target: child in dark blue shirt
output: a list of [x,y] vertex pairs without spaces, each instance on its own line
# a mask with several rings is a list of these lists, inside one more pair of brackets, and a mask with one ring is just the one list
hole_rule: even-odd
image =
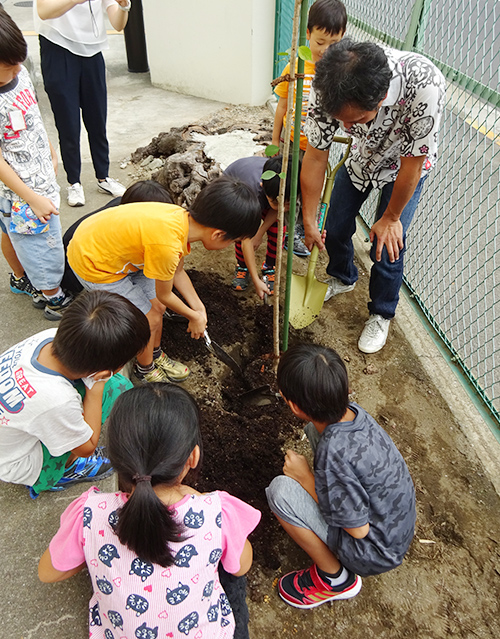
[[413,537],[416,517],[414,485],[405,462],[389,436],[365,410],[348,400],[349,385],[345,366],[335,351],[318,345],[300,344],[291,348],[282,356],[278,370],[278,383],[281,393],[295,415],[310,422],[305,429],[314,452],[314,472],[310,468],[305,458],[289,449],[286,453],[283,476],[276,477],[266,491],[270,507],[288,534],[304,549],[314,562],[313,566],[305,570],[291,572],[279,580],[279,595],[290,605],[301,608],[313,608],[327,601],[351,598],[361,590],[361,576],[377,575],[401,565]]

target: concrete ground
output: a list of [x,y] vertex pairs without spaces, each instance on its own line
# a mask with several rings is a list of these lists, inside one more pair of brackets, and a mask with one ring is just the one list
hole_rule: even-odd
[[[83,638],[88,636],[87,604],[89,597],[88,576],[82,575],[64,584],[44,585],[37,580],[37,563],[58,526],[60,512],[82,491],[78,486],[61,494],[42,494],[35,502],[29,498],[26,487],[2,484],[0,488],[0,510],[3,516],[0,531],[0,546],[2,553],[0,576],[8,605],[4,611],[0,636],[21,639],[54,639]],[[110,145],[110,175],[127,186],[130,180],[127,170],[119,166],[137,147],[147,145],[159,132],[196,121],[224,107],[222,103],[174,93],[155,88],[151,84],[149,74],[132,74],[128,72],[123,34],[110,33],[109,38],[110,49],[105,52],[108,77],[108,137]],[[9,288],[9,267],[1,255],[0,260],[0,302],[1,312],[0,352],[31,335],[54,325],[32,306],[30,298],[24,295],[13,296]],[[59,143],[49,103],[42,84],[39,65],[38,37],[33,32],[32,7],[18,7],[12,0],[6,0],[3,5],[25,34],[36,79],[37,95],[47,131],[55,148]],[[71,208],[66,203],[66,178],[61,162],[58,175],[62,199],[60,213],[63,230],[85,214],[103,206],[110,198],[98,192],[86,138],[82,134],[82,183],[85,189],[86,203],[85,207]],[[112,490],[113,478],[101,482],[102,488]]]
[[[88,636],[87,606],[90,590],[87,575],[82,574],[62,584],[43,585],[37,579],[37,562],[57,528],[60,513],[82,490],[78,486],[61,494],[42,494],[35,502],[29,499],[26,487],[0,484],[0,505],[2,516],[0,531],[0,547],[2,551],[0,578],[4,584],[3,629],[0,636],[17,639],[81,639]],[[124,41],[122,35],[110,34],[110,48],[105,54],[108,72],[108,131],[111,159],[110,175],[128,185],[127,169],[120,169],[120,162],[138,147],[146,144],[161,131],[193,122],[222,108],[224,104],[164,91],[151,86],[148,74],[129,74],[127,68]],[[496,487],[500,489],[500,468],[497,442],[422,328],[408,303],[403,299],[398,310],[398,322],[411,338],[411,343],[474,445]],[[0,256],[0,301],[2,312],[0,352],[30,335],[54,325],[43,318],[40,311],[33,308],[28,296],[12,296],[8,284],[8,266]],[[87,200],[85,207],[71,209],[65,202],[66,179],[61,165],[58,178],[62,191],[61,220],[64,229],[83,215],[102,206],[107,201],[105,195],[98,193],[86,141],[82,140],[82,180]],[[10,0],[3,3],[25,34],[33,33],[32,8],[17,6]],[[37,87],[39,102],[50,138],[56,147],[57,137],[50,108],[42,85],[39,81]],[[38,43],[35,35],[26,35],[34,70],[39,75]],[[367,259],[367,251],[361,234],[355,242],[359,259]],[[113,483],[112,479],[101,483],[104,489],[111,489]]]

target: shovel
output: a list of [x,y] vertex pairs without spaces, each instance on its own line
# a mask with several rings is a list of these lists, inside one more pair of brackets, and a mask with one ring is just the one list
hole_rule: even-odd
[[242,375],[242,370],[239,364],[219,345],[215,342],[211,340],[206,329],[204,332],[204,338],[207,349],[220,360],[232,369],[236,374]]
[[[307,274],[303,276],[292,273],[290,299],[290,315],[289,322],[296,329],[302,329],[311,324],[320,314],[328,287],[327,283],[318,281],[315,276],[315,270],[318,258],[319,250],[316,244],[312,249],[308,266]],[[337,172],[347,159],[351,146],[351,138],[340,137],[334,136],[333,141],[347,144],[346,150],[340,161],[333,169],[328,164],[327,171],[327,178],[321,203],[318,224],[319,230],[322,234],[326,220],[326,216],[335,177]]]

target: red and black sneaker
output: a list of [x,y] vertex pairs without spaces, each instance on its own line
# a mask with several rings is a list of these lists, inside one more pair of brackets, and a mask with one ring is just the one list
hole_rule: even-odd
[[351,598],[357,595],[361,589],[362,583],[361,578],[357,575],[349,571],[347,580],[340,586],[333,587],[323,581],[317,571],[317,567],[314,563],[310,568],[299,571],[290,572],[279,580],[279,593],[282,599],[290,605],[297,608],[310,609],[318,606],[326,602],[331,601]]

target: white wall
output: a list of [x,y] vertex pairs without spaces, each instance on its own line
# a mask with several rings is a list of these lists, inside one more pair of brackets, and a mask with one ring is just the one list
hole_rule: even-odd
[[236,104],[261,105],[270,97],[273,63],[275,0],[143,0],[145,26],[148,54],[152,83],[156,86],[200,97]]

